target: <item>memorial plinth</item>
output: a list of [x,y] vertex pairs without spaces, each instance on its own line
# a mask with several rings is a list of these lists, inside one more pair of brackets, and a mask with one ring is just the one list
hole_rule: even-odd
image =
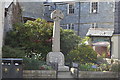
[[63,53],[60,52],[60,22],[63,18],[64,17],[63,13],[59,10],[56,10],[52,12],[51,15],[51,19],[53,19],[54,20],[53,33],[52,50],[52,52],[49,52],[47,55],[47,63],[54,63],[54,62],[58,64],[58,71],[69,71],[69,67],[64,65],[64,57]]

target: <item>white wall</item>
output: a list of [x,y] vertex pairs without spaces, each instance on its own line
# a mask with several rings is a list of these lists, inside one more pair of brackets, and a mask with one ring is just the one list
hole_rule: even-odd
[[112,58],[115,59],[120,59],[120,34],[114,34],[112,38]]
[[4,22],[4,13],[3,15],[4,11],[4,6],[3,8],[4,3],[0,1],[0,80],[2,77],[2,64],[1,66],[2,59],[1,61],[2,55],[2,46],[3,38],[3,34]]

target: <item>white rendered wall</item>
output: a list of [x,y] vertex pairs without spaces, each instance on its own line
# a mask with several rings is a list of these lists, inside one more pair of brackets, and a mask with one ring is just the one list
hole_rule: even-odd
[[112,38],[112,58],[115,59],[119,59],[120,61],[120,34],[114,34]]
[[4,26],[4,2],[1,2],[0,0],[0,80],[2,77],[2,64],[1,66],[2,59],[1,61],[2,55],[2,49],[3,37],[3,32],[4,28],[3,30]]

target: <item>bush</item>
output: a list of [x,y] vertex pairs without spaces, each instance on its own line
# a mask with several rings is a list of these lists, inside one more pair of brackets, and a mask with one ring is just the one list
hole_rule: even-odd
[[111,67],[110,71],[116,72],[120,72],[120,63],[114,63],[116,64],[112,64]]
[[24,58],[23,62],[24,64],[24,69],[27,70],[51,70],[53,68],[50,66],[46,65],[46,62],[45,61],[41,61],[37,59],[36,60],[33,56],[32,58]]
[[74,49],[75,50],[70,51],[70,54],[69,52],[67,56],[68,60],[69,61],[81,63],[95,63],[97,59],[97,54],[93,49],[91,46],[85,45],[79,45],[79,46]]
[[[20,47],[24,48],[25,52],[26,52],[26,56],[30,57],[35,53],[39,55],[40,55],[39,59],[46,60],[46,55],[50,52],[52,51],[52,43],[53,27],[53,23],[49,23],[43,19],[42,19],[39,18],[34,21],[28,21],[25,23],[16,23],[13,25],[13,29],[8,32],[7,33],[5,39],[5,45],[8,45],[12,47]],[[79,42],[81,38],[75,34],[76,33],[72,30],[65,30],[61,28],[60,31],[60,38],[61,36],[60,40],[61,44],[60,43],[61,47],[61,53],[62,51],[65,55],[66,57],[66,54],[72,50]]]
[[23,62],[24,64],[24,69],[27,70],[39,70],[40,68],[40,66],[47,64],[43,61],[39,61],[41,60],[36,59],[33,57],[31,58],[24,58]]
[[97,71],[97,65],[96,65],[93,63],[87,63],[85,64],[80,64],[79,68],[81,72],[82,71]]
[[107,64],[109,63],[105,60],[104,59],[102,56],[98,56],[97,59],[97,64]]
[[106,64],[102,64],[98,65],[93,63],[87,63],[83,64],[80,64],[79,68],[81,72],[82,71],[109,71],[110,69],[110,65]]
[[105,63],[101,64],[98,66],[98,71],[109,71],[110,69],[110,64],[103,64]]
[[40,70],[52,70],[52,67],[47,65],[42,65],[41,67],[40,65]]
[[3,56],[2,54],[3,58],[23,58],[25,55],[25,51],[20,48],[13,48],[9,46],[3,46],[2,50],[3,54]]

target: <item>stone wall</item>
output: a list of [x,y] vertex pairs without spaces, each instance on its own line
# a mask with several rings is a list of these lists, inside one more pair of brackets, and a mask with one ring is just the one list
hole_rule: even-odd
[[74,77],[77,78],[77,72],[78,74],[78,78],[118,78],[119,76],[117,75],[120,75],[120,73],[116,72],[109,72],[95,71],[79,71],[78,73],[76,68],[71,68],[71,72]]
[[22,21],[22,13],[21,15],[22,11],[21,8],[18,2],[12,2],[9,6],[5,8],[5,18],[4,31],[5,32],[4,35],[6,35],[6,31],[7,32],[13,28],[13,24],[17,23],[21,23]]
[[118,78],[118,73],[112,72],[104,72],[90,71],[79,71],[79,78]]
[[24,70],[23,73],[23,78],[56,78],[56,71],[54,70]]

